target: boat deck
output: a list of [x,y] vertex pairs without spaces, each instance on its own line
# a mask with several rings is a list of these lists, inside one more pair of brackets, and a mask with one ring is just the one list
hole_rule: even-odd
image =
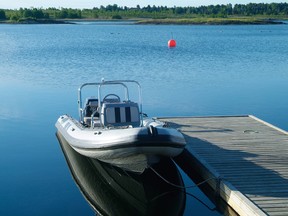
[[280,129],[253,116],[195,117],[158,118],[161,120],[169,123],[171,127],[178,128],[184,135],[187,142],[187,146],[184,154],[186,154],[185,158],[190,158],[185,162],[195,167],[203,179],[214,178],[207,183],[240,215],[288,215],[288,133]]

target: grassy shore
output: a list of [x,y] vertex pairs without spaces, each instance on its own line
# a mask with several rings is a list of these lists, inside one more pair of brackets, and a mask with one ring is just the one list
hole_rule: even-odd
[[248,17],[228,18],[212,18],[196,17],[198,18],[181,19],[183,18],[175,19],[153,19],[141,20],[136,23],[139,24],[163,24],[161,25],[177,24],[182,25],[180,24],[197,25],[243,25],[254,24],[252,25],[259,24],[284,24],[283,22],[278,20],[267,18],[252,18]]
[[[251,24],[256,25],[256,24],[260,25],[271,24],[286,24],[278,19],[269,18],[261,17],[236,17],[220,18],[198,17],[194,18],[177,18],[155,19],[147,18],[142,19],[140,18],[130,19],[132,18],[127,19],[123,18],[124,19],[111,19],[107,20],[99,19],[89,19],[89,21],[123,21],[134,20],[134,24],[144,24],[167,25],[223,25],[247,25]],[[11,24],[69,24],[73,23],[73,19],[66,20],[66,19],[36,19],[26,18],[28,19],[21,19],[17,21],[0,21],[0,23]],[[85,19],[75,19],[80,22],[81,20],[85,21]]]
[[17,21],[6,20],[4,21],[0,21],[0,24],[72,24],[64,20],[47,19],[40,19],[28,18],[26,19],[21,19]]

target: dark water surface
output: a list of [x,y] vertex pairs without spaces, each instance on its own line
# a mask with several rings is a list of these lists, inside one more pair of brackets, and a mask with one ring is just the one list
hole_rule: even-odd
[[[143,88],[143,110],[150,116],[196,116],[252,114],[285,130],[288,129],[287,105],[288,57],[288,25],[242,26],[159,26],[149,25],[145,26],[84,23],[80,25],[0,25],[0,153],[0,215],[94,215],[94,212],[82,195],[72,178],[64,156],[55,134],[56,130],[54,125],[59,115],[67,113],[77,118],[77,88],[84,82],[99,82],[103,76],[106,80],[121,79],[134,79],[140,82]],[[216,211],[211,211],[216,206],[197,188],[192,188],[185,191],[191,194],[186,196],[183,215],[222,215]],[[176,49],[168,49],[167,44],[172,32],[177,43]],[[180,169],[185,185],[194,184]],[[205,203],[199,202],[194,196]]]

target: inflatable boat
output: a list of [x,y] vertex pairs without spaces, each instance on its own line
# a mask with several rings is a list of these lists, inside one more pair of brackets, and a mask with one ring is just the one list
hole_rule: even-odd
[[[79,120],[77,120],[67,114],[60,116],[56,123],[56,127],[58,131],[74,150],[85,156],[107,162],[131,171],[139,172],[143,172],[150,164],[157,163],[161,157],[174,157],[180,154],[185,147],[186,143],[184,137],[178,130],[168,127],[165,123],[160,121],[155,118],[149,118],[142,111],[142,92],[140,84],[137,81],[131,80],[105,81],[103,80],[98,83],[86,83],[80,86],[78,90],[78,104]],[[89,96],[83,102],[83,91],[84,87],[97,93],[96,96]],[[134,92],[138,99],[133,102],[130,97],[131,93],[130,87],[138,92],[138,94]]]

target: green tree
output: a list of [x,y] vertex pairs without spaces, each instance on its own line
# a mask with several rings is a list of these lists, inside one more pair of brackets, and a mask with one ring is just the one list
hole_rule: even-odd
[[56,18],[63,19],[64,19],[68,17],[68,9],[66,9],[62,8],[60,11],[55,14]]
[[112,19],[122,19],[122,17],[118,14],[114,15],[113,14]]
[[81,18],[82,17],[81,12],[81,10],[72,9],[68,9],[67,17],[66,18],[74,19]]
[[7,18],[6,19],[6,14],[4,10],[0,10],[0,20],[6,20]]
[[30,17],[34,17],[33,14],[32,10],[28,9],[24,8],[26,9],[23,9],[23,12],[21,9],[20,13],[22,16],[22,17],[26,18]]
[[33,14],[33,18],[39,19],[43,19],[44,18],[44,14],[42,10],[43,9],[39,9],[33,8],[32,13]]
[[18,21],[20,18],[19,14],[17,12],[13,12],[10,16],[10,20],[14,21]]

